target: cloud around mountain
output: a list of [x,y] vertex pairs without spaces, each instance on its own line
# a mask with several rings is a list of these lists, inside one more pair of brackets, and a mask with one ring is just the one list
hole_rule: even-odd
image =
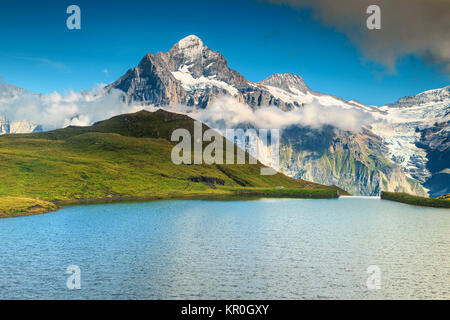
[[4,84],[0,80],[0,114],[11,122],[18,121],[25,121],[42,126],[44,130],[49,130],[56,129],[72,125],[89,125],[93,123],[119,114],[133,112],[139,110],[139,107],[128,105],[122,102],[121,97],[124,94],[118,90],[113,90],[107,95],[103,94],[103,86],[97,86],[94,90],[79,93],[72,91],[65,95],[55,92],[50,94],[40,95],[15,87]]
[[[90,91],[80,93],[71,91],[66,96],[56,92],[45,95],[38,95],[22,89],[0,83],[0,114],[6,117],[11,122],[19,120],[41,125],[45,131],[73,125],[83,126],[121,114],[134,112],[144,109],[155,111],[155,107],[136,104],[129,105],[123,102],[123,92],[116,90],[112,90],[105,94],[101,85]],[[345,109],[339,106],[323,106],[317,103],[308,104],[301,108],[286,112],[272,106],[267,106],[254,109],[228,96],[218,97],[207,109],[194,109],[185,105],[171,106],[165,106],[164,109],[188,114],[198,120],[213,125],[221,124],[227,128],[233,128],[243,123],[250,124],[255,127],[268,129],[275,128],[281,129],[295,125],[319,128],[325,125],[330,125],[345,131],[359,131],[362,126],[370,124],[373,120],[371,114],[355,108]]]
[[[414,54],[425,60],[442,65],[446,72],[450,75],[450,0],[435,0],[431,1],[417,0],[345,0],[341,1],[331,0],[265,0],[272,3],[283,5],[289,5],[297,9],[307,9],[312,10],[313,17],[325,25],[334,27],[339,31],[345,33],[356,46],[362,51],[366,58],[384,64],[394,71],[396,60],[405,55]],[[366,20],[369,15],[366,12],[367,7],[375,4],[381,7],[381,30],[369,30],[366,26]]]
[[283,111],[276,107],[269,106],[253,109],[247,105],[236,101],[233,97],[223,96],[214,101],[207,109],[198,109],[194,111],[192,107],[182,106],[172,107],[168,110],[175,110],[179,112],[188,113],[194,118],[215,127],[235,128],[240,124],[249,124],[256,128],[271,129],[283,129],[292,126],[308,127],[317,129],[327,125],[346,131],[358,132],[364,126],[370,125],[374,120],[370,113],[354,108],[344,108],[340,106],[323,106],[315,102],[308,104],[303,107],[289,111]]

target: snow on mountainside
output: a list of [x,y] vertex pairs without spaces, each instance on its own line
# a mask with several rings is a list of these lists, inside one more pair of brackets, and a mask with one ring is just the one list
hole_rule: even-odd
[[203,89],[204,90],[210,87],[215,87],[223,89],[229,94],[233,96],[237,95],[238,91],[234,86],[229,85],[225,82],[215,79],[215,76],[211,76],[207,77],[202,76],[198,78],[194,78],[192,74],[189,70],[190,65],[184,65],[177,70],[179,71],[171,72],[173,76],[182,83],[183,88],[188,92],[195,91],[199,89]]
[[449,101],[450,97],[450,86],[446,86],[448,87],[438,89],[428,90],[413,96],[404,97],[399,99],[398,101],[393,104],[389,104],[388,107],[399,108],[410,108],[414,106],[422,106],[439,103],[444,103]]
[[8,134],[25,133],[38,132],[42,131],[42,127],[40,125],[36,125],[31,123],[27,121],[22,120],[11,122],[5,118],[6,117],[0,115],[0,135],[4,134]]
[[281,74],[277,74],[277,73],[259,82],[260,87],[259,88],[263,90],[267,90],[272,96],[281,101],[290,103],[296,106],[302,106],[306,104],[315,102],[324,106],[339,106],[345,108],[351,108],[355,107],[373,111],[370,107],[358,103],[350,102],[340,98],[330,95],[323,94],[312,90],[305,84],[301,76],[289,73]]
[[[386,115],[382,117],[380,122],[373,125],[373,131],[384,139],[389,151],[389,156],[392,160],[401,165],[410,176],[418,180],[427,187],[432,195],[441,195],[450,191],[450,182],[448,173],[450,169],[450,158],[441,159],[438,172],[431,166],[435,152],[441,153],[441,156],[449,150],[450,146],[449,134],[450,128],[450,86],[443,88],[426,91],[414,96],[401,98],[396,103],[383,106],[380,110],[385,111]],[[441,175],[439,186],[432,182],[436,173]],[[447,187],[443,181],[448,181]]]
[[446,122],[450,120],[450,86],[445,88],[426,91],[417,95],[399,99],[396,103],[381,107],[380,110],[387,112],[378,123],[374,124],[373,131],[377,134],[385,138],[391,156],[395,161],[400,163],[405,167],[411,169],[417,169],[417,161],[423,160],[424,150],[415,145],[420,139],[420,129],[430,128],[436,123]]
[[233,79],[232,71],[229,71],[231,76],[225,72],[220,72],[226,68],[226,63],[223,58],[219,53],[212,51],[207,47],[203,43],[197,36],[188,36],[177,43],[170,51],[167,59],[172,66],[171,70],[177,70],[171,72],[174,77],[181,82],[183,87],[188,93],[200,89],[205,90],[212,87],[216,87],[224,90],[229,94],[233,96],[237,95],[238,91],[233,85],[228,84],[229,81],[239,83],[239,79]]

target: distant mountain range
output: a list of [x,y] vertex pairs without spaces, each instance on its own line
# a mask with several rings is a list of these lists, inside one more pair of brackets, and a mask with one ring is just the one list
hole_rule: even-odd
[[42,127],[40,125],[36,125],[31,123],[27,121],[22,121],[24,120],[19,121],[9,122],[5,117],[0,115],[0,134],[26,133],[36,132],[40,132],[42,131]]
[[[314,91],[307,86],[300,75],[288,74],[275,74],[259,82],[248,81],[239,73],[229,68],[223,55],[209,48],[197,37],[191,35],[181,40],[167,52],[147,53],[136,67],[127,71],[123,76],[105,88],[105,93],[117,88],[124,92],[123,98],[126,103],[170,108],[171,106],[184,105],[197,109],[206,109],[223,96],[231,96],[238,102],[249,106],[255,110],[261,107],[271,106],[287,112],[300,109],[310,104],[318,105],[324,108],[338,108],[337,110],[357,110],[375,119],[370,125],[365,125],[357,132],[339,129],[331,125],[325,125],[319,128],[304,126],[293,126],[283,129],[281,144],[281,171],[290,176],[329,185],[336,185],[353,194],[378,195],[381,190],[412,193],[418,195],[440,196],[450,192],[449,124],[450,120],[450,86],[424,92],[414,96],[402,98],[395,103],[382,106],[371,106]],[[0,133],[9,133],[5,128],[2,132],[2,122],[0,117]]]
[[[4,115],[0,114],[0,134],[21,133],[39,132],[42,131],[42,127],[39,125],[33,124],[27,121],[22,120],[14,121],[9,121]],[[27,90],[10,85],[2,85],[9,90],[0,91],[0,104],[5,100],[14,100],[19,95]]]

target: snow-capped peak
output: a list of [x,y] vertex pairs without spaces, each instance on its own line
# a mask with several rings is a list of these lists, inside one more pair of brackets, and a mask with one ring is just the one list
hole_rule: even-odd
[[414,106],[424,105],[432,103],[446,103],[447,107],[450,102],[450,86],[448,86],[443,88],[424,91],[416,95],[404,97],[399,99],[393,104],[388,104],[387,107],[400,108],[408,108]]
[[203,43],[201,39],[198,37],[194,35],[190,35],[182,39],[177,43],[179,48],[181,49],[185,49],[193,47],[203,47]]
[[189,64],[193,63],[197,60],[201,60],[202,54],[205,47],[201,39],[194,35],[190,35],[182,39],[173,46],[169,51],[172,55],[177,57],[182,60],[182,64]]

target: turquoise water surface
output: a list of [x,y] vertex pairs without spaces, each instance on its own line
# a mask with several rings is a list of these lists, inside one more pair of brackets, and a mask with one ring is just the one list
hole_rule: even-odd
[[[330,200],[265,199],[252,201],[223,201],[181,200],[72,206],[50,214],[0,220],[0,299],[235,299],[393,299],[429,298],[450,299],[450,210],[417,207],[376,199],[345,198]],[[69,290],[66,285],[67,277],[66,270],[71,264],[80,267],[81,290]],[[366,283],[368,277],[367,268],[372,265],[378,266],[380,271],[380,289],[369,290]]]

